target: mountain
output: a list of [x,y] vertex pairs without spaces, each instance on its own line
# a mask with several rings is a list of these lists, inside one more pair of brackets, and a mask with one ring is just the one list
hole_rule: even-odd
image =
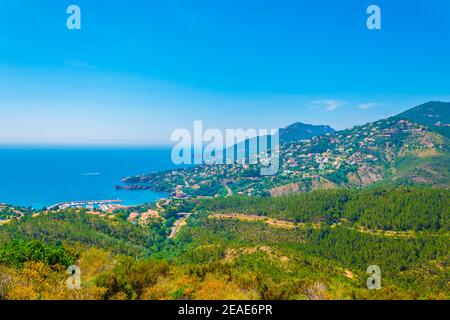
[[[307,139],[285,141],[280,147],[280,170],[276,176],[261,176],[257,165],[204,165],[123,179],[126,185],[174,192],[177,197],[162,199],[154,204],[122,208],[106,212],[95,209],[34,210],[0,204],[0,300],[81,300],[137,299],[150,300],[234,300],[327,299],[350,300],[449,299],[448,273],[450,214],[450,160],[448,139],[424,121],[430,118],[443,118],[442,109],[416,108],[409,110],[408,117],[398,116],[340,131],[330,132]],[[371,265],[379,266],[383,274],[382,287],[378,290],[366,290],[367,268]],[[69,289],[67,267],[75,262],[77,266],[69,279],[75,280],[81,270],[82,285],[76,290]],[[297,137],[306,125],[298,124],[282,133],[284,137]],[[141,219],[152,211],[151,218]],[[231,196],[233,194],[260,196]],[[196,196],[210,196],[206,200]]]
[[[291,142],[309,139],[313,137],[320,136],[327,133],[332,133],[336,131],[328,125],[318,125],[306,124],[298,122],[288,126],[284,128],[279,128],[279,134],[280,144],[285,144]],[[226,155],[233,147],[235,150],[235,154],[239,154],[240,152],[245,153],[247,160],[249,154],[258,154],[258,138],[255,137],[236,144],[232,147],[227,148],[224,153]],[[266,139],[267,141],[268,136],[260,136],[259,139]]]
[[[409,110],[397,116],[343,130],[326,133],[307,140],[296,140],[282,143],[280,149],[280,170],[275,176],[260,176],[260,166],[239,164],[227,165],[203,165],[187,169],[163,172],[127,178],[122,181],[129,187],[134,188],[145,187],[152,190],[169,192],[184,196],[224,196],[232,194],[274,196],[320,189],[365,187],[373,184],[394,185],[424,185],[449,188],[450,180],[450,150],[449,139],[436,129],[446,128],[448,107],[447,103],[432,102]],[[292,137],[294,132],[301,132],[305,125],[294,125],[292,129],[287,128],[282,133],[284,137]],[[430,125],[429,119],[440,119],[440,125]]]
[[295,141],[309,139],[316,136],[320,136],[327,133],[332,133],[336,131],[328,125],[316,125],[306,124],[299,122],[293,124],[279,130],[280,136],[280,143],[287,143]]
[[427,126],[432,130],[438,132],[447,138],[450,138],[450,103],[432,101],[408,110],[396,116],[396,118],[410,120],[416,123],[421,124]]

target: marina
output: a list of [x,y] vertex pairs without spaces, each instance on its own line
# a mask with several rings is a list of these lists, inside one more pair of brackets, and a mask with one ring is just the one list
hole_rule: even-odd
[[79,201],[75,201],[63,202],[55,204],[47,208],[49,210],[58,210],[72,208],[99,209],[103,211],[107,211],[121,206],[122,201],[118,199],[114,200],[97,200]]

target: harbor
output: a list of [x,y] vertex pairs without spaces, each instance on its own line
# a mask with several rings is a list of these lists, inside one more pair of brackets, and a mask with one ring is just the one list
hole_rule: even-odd
[[99,200],[77,201],[61,202],[53,205],[47,208],[49,210],[60,210],[72,208],[98,209],[102,211],[108,211],[116,209],[122,206],[122,201],[118,199],[114,200]]

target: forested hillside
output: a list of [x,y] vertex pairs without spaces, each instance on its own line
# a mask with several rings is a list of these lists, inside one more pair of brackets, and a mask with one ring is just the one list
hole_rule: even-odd
[[[354,190],[315,191],[311,193],[275,198],[260,198],[235,196],[224,199],[180,200],[163,209],[162,218],[143,224],[127,222],[130,212],[116,212],[113,216],[98,217],[84,210],[65,210],[54,212],[40,212],[0,226],[0,299],[450,299],[448,283],[450,269],[449,194],[448,189],[416,188],[402,188]],[[382,271],[382,289],[368,290],[366,268],[371,265],[378,265]],[[168,221],[187,209],[193,212],[174,239],[170,238]],[[66,288],[67,266],[77,264],[81,271],[81,289],[73,290]]]
[[237,163],[228,165],[210,164],[200,165],[186,169],[174,170],[124,178],[125,185],[117,187],[134,190],[149,189],[160,191],[170,192],[178,197],[215,196],[224,196],[230,193],[255,196],[277,196],[320,189],[349,188],[358,188],[374,185],[422,185],[442,187],[448,187],[450,180],[450,146],[447,132],[450,127],[449,103],[431,102],[410,110],[397,116],[339,131],[326,133],[307,140],[292,140],[281,144],[280,148],[278,173],[272,176],[261,176],[260,171],[261,166]]
[[399,188],[377,188],[358,191],[342,189],[332,190],[321,190],[313,192],[273,198],[263,197],[246,197],[240,196],[207,200],[200,205],[201,209],[210,212],[254,214],[295,222],[308,223],[323,222],[329,225],[344,222],[372,229],[401,231],[408,230],[422,231],[420,230],[450,231],[450,189],[440,189],[405,187]]

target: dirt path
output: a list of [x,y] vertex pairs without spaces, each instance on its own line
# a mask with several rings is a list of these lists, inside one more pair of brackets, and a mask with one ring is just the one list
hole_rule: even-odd
[[360,227],[359,228],[353,227],[345,226],[346,229],[359,232],[361,233],[368,234],[375,236],[387,237],[402,238],[411,238],[409,239],[420,237],[420,236],[425,237],[450,237],[450,233],[424,233],[412,231],[404,231],[382,230],[371,230],[366,228]]
[[297,227],[302,226],[302,224],[281,220],[270,218],[264,216],[250,215],[240,214],[236,213],[226,214],[216,213],[218,214],[213,214],[208,216],[208,218],[215,219],[237,219],[243,221],[259,221],[264,222],[269,225],[273,227],[288,229],[293,229]]

